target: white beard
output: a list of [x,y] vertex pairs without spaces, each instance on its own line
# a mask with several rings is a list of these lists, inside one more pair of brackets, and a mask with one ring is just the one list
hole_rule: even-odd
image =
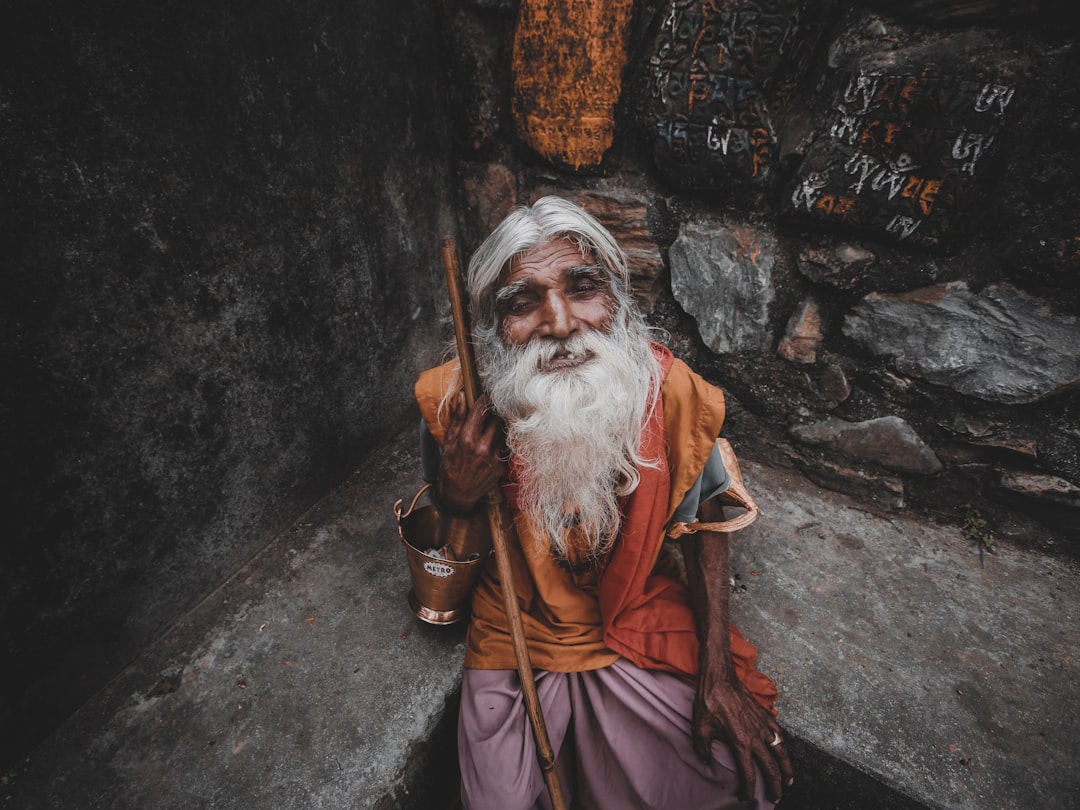
[[[539,542],[548,542],[557,557],[568,559],[570,529],[575,528],[574,551],[596,561],[610,549],[622,523],[618,498],[634,492],[640,480],[638,467],[656,466],[659,461],[640,457],[641,434],[659,387],[660,369],[642,330],[616,325],[608,333],[587,332],[564,341],[534,340],[522,346],[507,347],[498,339],[482,353],[481,376],[495,409],[507,422],[507,446],[519,464],[519,508],[532,520]],[[559,352],[568,352],[587,361],[571,368],[552,368],[551,362]]]

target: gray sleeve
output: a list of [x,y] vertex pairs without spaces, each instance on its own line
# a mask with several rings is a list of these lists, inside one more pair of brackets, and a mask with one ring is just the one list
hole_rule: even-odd
[[441,448],[430,432],[425,421],[421,418],[420,443],[422,473],[423,481],[433,484],[438,481],[439,470],[441,459]]
[[728,474],[717,446],[714,444],[712,450],[703,470],[673,515],[673,521],[690,523],[697,520],[698,512],[701,504],[728,489],[730,482]]

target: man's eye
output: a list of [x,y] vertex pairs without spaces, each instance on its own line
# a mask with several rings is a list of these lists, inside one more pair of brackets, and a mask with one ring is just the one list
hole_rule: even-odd
[[593,279],[581,279],[574,284],[574,292],[579,293],[589,293],[597,291],[601,286]]
[[505,308],[505,311],[510,314],[520,314],[526,312],[531,307],[531,302],[529,299],[521,297],[516,297],[508,301]]

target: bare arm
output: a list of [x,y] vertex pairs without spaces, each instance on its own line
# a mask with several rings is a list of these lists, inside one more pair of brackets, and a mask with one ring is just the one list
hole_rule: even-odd
[[[793,769],[784,745],[770,745],[782,731],[773,716],[757,702],[737,678],[731,656],[728,614],[729,592],[728,535],[703,531],[681,538],[691,602],[701,641],[700,674],[692,724],[695,750],[705,763],[711,760],[711,741],[718,739],[728,744],[732,750],[740,775],[740,798],[746,800],[753,794],[756,780],[754,760],[760,765],[769,799],[776,802],[781,796],[781,784],[792,784]],[[701,505],[701,522],[718,522],[724,519],[722,507],[715,499]]]

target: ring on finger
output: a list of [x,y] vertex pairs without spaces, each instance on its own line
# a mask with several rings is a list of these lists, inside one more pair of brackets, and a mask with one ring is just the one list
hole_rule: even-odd
[[780,746],[784,740],[778,732],[774,732],[774,739],[768,744],[772,747]]

